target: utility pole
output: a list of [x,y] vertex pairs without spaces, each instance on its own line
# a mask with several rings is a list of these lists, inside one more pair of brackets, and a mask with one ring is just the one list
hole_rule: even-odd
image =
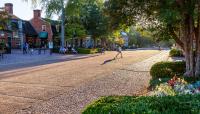
[[62,9],[61,14],[61,47],[64,47],[65,45],[65,13],[64,9],[65,11],[64,6],[64,0],[61,0],[61,5]]

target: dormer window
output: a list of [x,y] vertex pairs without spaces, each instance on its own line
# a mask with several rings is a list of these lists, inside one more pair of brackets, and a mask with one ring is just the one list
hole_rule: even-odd
[[42,31],[46,31],[46,25],[42,25]]

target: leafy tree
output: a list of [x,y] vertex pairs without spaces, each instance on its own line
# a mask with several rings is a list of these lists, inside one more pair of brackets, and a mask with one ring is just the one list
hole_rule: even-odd
[[[128,26],[138,23],[144,27],[150,28],[155,35],[160,37],[164,39],[169,38],[173,38],[176,42],[183,49],[185,53],[186,63],[186,71],[185,76],[200,76],[200,20],[200,1],[198,0],[142,0],[110,0],[106,2],[107,12],[112,18],[112,24],[117,27],[120,25],[125,24]],[[115,23],[120,23],[118,25]]]
[[7,29],[7,25],[9,17],[9,15],[4,11],[0,11],[0,30],[5,29]]
[[[78,24],[74,23],[75,24],[68,24],[67,23],[66,28],[68,28],[66,31],[66,35],[70,38],[74,37],[78,37],[82,38],[86,36],[86,31],[83,25]],[[77,36],[74,36],[75,35]]]
[[104,5],[102,4],[89,3],[84,5],[81,11],[82,11],[81,15],[83,24],[84,24],[85,28],[86,28],[89,35],[92,35],[92,37],[94,40],[95,41],[96,39],[101,37],[107,35],[109,30],[108,29],[108,19],[103,13],[102,6]]
[[69,0],[69,1],[65,9],[65,10],[67,17],[66,24],[69,25],[74,24],[72,25],[78,24],[85,27],[83,28],[86,30],[86,34],[91,35],[94,40],[100,39],[104,40],[107,35],[108,31],[108,26],[107,26],[108,21],[107,17],[103,14],[103,1],[101,0]]

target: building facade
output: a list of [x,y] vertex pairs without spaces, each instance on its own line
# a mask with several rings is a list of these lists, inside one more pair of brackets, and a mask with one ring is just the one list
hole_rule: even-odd
[[7,14],[9,18],[8,17],[8,22],[4,30],[0,30],[1,35],[0,36],[0,42],[4,42],[10,48],[19,48],[17,49],[23,48],[23,45],[26,41],[27,43],[29,38],[30,39],[35,40],[36,39],[38,35],[34,28],[33,27],[30,23],[29,21],[25,21],[19,18],[13,14],[13,4],[11,3],[6,3],[4,6],[4,10]]
[[38,35],[36,42],[36,45],[47,45],[49,41],[53,41],[53,34],[51,26],[51,23],[45,20],[41,17],[41,10],[34,10],[33,13],[33,17],[30,21],[31,25],[33,26],[36,31]]

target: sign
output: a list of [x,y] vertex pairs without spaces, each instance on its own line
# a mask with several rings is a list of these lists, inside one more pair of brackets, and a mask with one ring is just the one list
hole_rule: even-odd
[[39,34],[39,38],[43,39],[47,39],[48,37],[48,33],[46,32],[40,32]]

